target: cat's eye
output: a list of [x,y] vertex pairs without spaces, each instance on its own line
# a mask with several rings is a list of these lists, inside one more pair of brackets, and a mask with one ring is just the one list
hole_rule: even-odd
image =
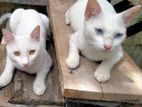
[[35,50],[30,50],[29,53],[31,55],[33,55],[35,52]]
[[103,29],[99,28],[95,28],[95,32],[99,35],[103,35],[104,31],[103,33]]
[[116,33],[114,37],[115,38],[119,38],[123,36],[123,34],[121,33]]
[[13,52],[15,56],[20,56],[20,52],[19,51],[15,51]]

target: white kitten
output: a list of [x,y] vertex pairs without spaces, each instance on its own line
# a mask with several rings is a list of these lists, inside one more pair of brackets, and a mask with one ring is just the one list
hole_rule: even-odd
[[32,74],[35,73],[36,73],[36,77],[34,82],[33,85],[33,91],[38,95],[43,95],[46,89],[45,81],[47,74],[49,71],[52,65],[52,61],[49,55],[46,50],[46,38],[47,32],[49,28],[49,19],[44,15],[34,10],[30,9],[26,10],[22,9],[16,9],[11,15],[11,17],[8,13],[7,17],[10,17],[10,22],[9,22],[11,33],[10,31],[6,29],[2,29],[3,34],[5,42],[6,42],[7,56],[5,69],[4,70],[0,77],[0,87],[7,86],[5,85],[9,84],[13,76],[14,70],[14,68],[25,71]]
[[[65,20],[66,24],[71,24],[72,29],[76,32],[70,37],[69,44],[69,54],[67,60],[66,58],[66,63],[69,68],[75,68],[80,65],[79,64],[80,57],[79,55],[79,51],[87,58],[93,61],[102,61],[102,62],[97,68],[94,74],[95,78],[100,82],[104,82],[110,79],[110,75],[112,67],[123,57],[123,51],[121,45],[121,44],[124,40],[126,37],[126,28],[130,20],[134,15],[140,8],[140,6],[136,6],[129,9],[128,10],[121,13],[116,13],[114,9],[110,3],[105,0],[93,0],[96,1],[96,5],[93,12],[87,13],[85,15],[85,11],[88,0],[79,0],[69,9],[68,9],[65,15]],[[89,16],[88,18],[87,14],[91,14],[90,18]]]

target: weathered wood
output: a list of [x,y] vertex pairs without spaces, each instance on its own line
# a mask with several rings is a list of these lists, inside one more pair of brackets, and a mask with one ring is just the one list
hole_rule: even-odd
[[[81,65],[78,70],[73,70],[77,73],[71,74],[69,73],[69,69],[66,67],[65,60],[67,56],[68,50],[68,40],[71,33],[70,27],[66,26],[64,22],[64,13],[67,8],[72,4],[73,0],[66,1],[58,0],[49,0],[49,15],[52,27],[53,33],[54,36],[53,36],[56,49],[57,58],[61,75],[63,80],[62,81],[62,90],[65,97],[77,98],[92,99],[97,99],[99,100],[102,96],[102,94],[99,94],[102,92],[100,87],[98,83],[94,79],[89,77],[93,77],[92,72],[93,71],[91,67],[90,66],[90,62],[85,59],[82,58],[81,61]],[[92,84],[94,84],[94,85],[90,85]],[[57,17],[58,15],[58,19]],[[55,6],[56,5],[58,6]],[[85,75],[87,76],[84,76]],[[90,83],[91,81],[91,84]],[[94,94],[96,95],[93,95]]]
[[22,4],[35,5],[42,6],[46,6],[47,4],[47,0],[0,0],[0,2],[13,3]]
[[[7,94],[9,94],[9,96],[7,100],[5,101],[12,103],[30,104],[35,104],[33,105],[40,104],[52,104],[59,105],[63,104],[63,98],[61,92],[59,76],[58,71],[55,55],[54,49],[52,45],[50,44],[48,44],[48,50],[54,62],[54,64],[52,68],[47,77],[46,83],[47,87],[46,93],[42,96],[37,96],[32,90],[33,82],[35,78],[35,75],[30,75],[18,70],[15,71],[13,81],[9,86],[10,87],[9,89],[6,85],[6,90],[4,87],[0,92],[0,99],[3,99],[4,101],[4,97],[1,95],[2,91],[4,95]],[[2,72],[4,68],[5,64],[6,53],[5,46],[6,45],[0,45],[0,71]]]
[[[8,85],[8,86],[1,89],[0,90],[0,106],[8,106],[8,102],[11,98],[11,89],[13,86],[13,81],[12,83]],[[4,69],[6,61],[5,60],[6,56],[6,52],[5,45],[0,45],[0,75]]]
[[142,0],[127,0],[129,1],[133,4],[135,5],[139,5],[142,4]]
[[65,12],[75,1],[76,0],[67,0],[69,1],[63,0],[49,0],[49,15],[51,23],[56,52],[58,67],[59,68],[62,82],[61,81],[62,91],[64,97],[69,98],[81,99],[92,100],[97,100],[125,102],[134,102],[141,103],[142,101],[142,88],[141,84],[142,78],[141,80],[140,75],[142,75],[141,71],[135,64],[127,54],[125,54],[125,56],[121,62],[115,66],[113,70],[112,69],[112,74],[111,78],[108,82],[104,83],[99,83],[94,79],[93,74],[97,66],[97,64],[93,62],[88,61],[85,57],[81,57],[81,61],[80,66],[76,69],[72,70],[74,74],[70,74],[70,69],[68,69],[65,63],[68,53],[68,46],[69,36],[73,33],[70,27],[65,24],[64,20],[64,16]]
[[127,102],[138,103],[142,103],[142,77],[142,73],[141,71],[132,60],[128,55],[128,54],[125,53],[125,55],[121,62],[117,64],[112,71],[112,75],[110,81],[106,82],[107,83],[102,83],[100,84],[103,90],[103,96],[102,100],[109,101],[111,101],[113,98],[113,101]]

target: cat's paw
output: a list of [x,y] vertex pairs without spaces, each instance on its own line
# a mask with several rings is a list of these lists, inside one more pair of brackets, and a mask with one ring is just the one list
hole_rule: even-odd
[[66,59],[66,63],[68,67],[69,68],[73,69],[79,66],[79,56],[74,57],[76,56],[70,56]]
[[45,93],[46,87],[44,83],[36,82],[33,84],[33,90],[36,95],[43,95]]
[[65,22],[68,26],[70,23],[70,22],[68,18],[68,17],[65,18]]
[[110,71],[106,71],[105,69],[98,69],[100,70],[96,70],[94,73],[95,78],[100,82],[104,82],[110,79]]
[[68,12],[66,12],[65,15],[65,22],[68,26],[70,23],[70,21],[68,16]]
[[9,84],[11,80],[12,79],[4,78],[0,77],[0,88],[1,88]]

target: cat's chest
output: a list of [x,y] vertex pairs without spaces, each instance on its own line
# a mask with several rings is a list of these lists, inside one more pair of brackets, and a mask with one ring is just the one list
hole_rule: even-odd
[[39,67],[37,66],[32,65],[27,67],[26,67],[15,65],[16,68],[23,71],[24,72],[26,72],[30,74],[34,74],[40,71]]
[[18,69],[31,74],[34,74],[40,71],[41,71],[45,64],[39,59],[39,61],[33,61],[36,63],[31,63],[29,66],[25,67],[24,66],[20,64],[19,66],[19,64],[15,64],[15,67]]
[[83,55],[90,60],[95,61],[101,61],[109,58],[110,56],[111,58],[112,53],[110,52],[103,52],[102,50],[102,52],[94,49],[92,48],[87,47],[89,48],[84,48],[84,47],[80,49],[82,55]]

